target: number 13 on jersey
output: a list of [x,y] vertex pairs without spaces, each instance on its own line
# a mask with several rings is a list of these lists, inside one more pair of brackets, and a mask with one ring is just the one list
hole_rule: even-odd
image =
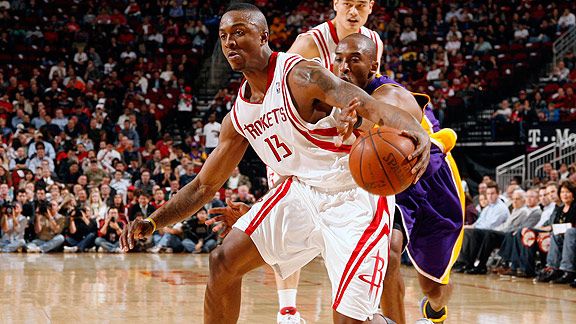
[[[264,140],[268,145],[273,153],[278,162],[292,154],[292,152],[285,143],[284,143],[279,140],[277,135],[272,135]],[[284,154],[281,156],[279,151],[283,151]]]

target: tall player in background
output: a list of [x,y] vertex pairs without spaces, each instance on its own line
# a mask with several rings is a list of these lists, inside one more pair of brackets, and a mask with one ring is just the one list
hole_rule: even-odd
[[268,29],[264,15],[253,5],[239,4],[230,8],[221,18],[219,34],[223,52],[233,70],[242,72],[247,81],[241,87],[233,110],[224,120],[219,145],[206,162],[198,176],[181,190],[167,203],[146,220],[134,220],[122,234],[121,245],[125,252],[134,246],[136,238],[150,236],[156,228],[174,223],[187,217],[213,198],[241,159],[249,144],[265,162],[282,175],[291,177],[267,195],[239,220],[225,240],[210,254],[210,273],[204,303],[204,323],[232,323],[237,321],[240,308],[242,276],[267,262],[286,277],[322,253],[332,286],[333,316],[336,323],[382,322],[381,318],[373,316],[382,291],[363,279],[364,272],[381,279],[386,269],[388,245],[388,206],[392,206],[394,197],[376,197],[357,187],[351,178],[348,166],[348,146],[335,146],[336,135],[326,135],[325,129],[337,127],[332,107],[346,106],[356,98],[360,104],[355,108],[362,117],[399,130],[416,143],[416,149],[408,159],[417,161],[412,171],[420,177],[428,165],[430,139],[414,117],[397,107],[377,102],[357,87],[339,79],[315,62],[304,60],[300,56],[283,53],[273,53],[268,45]]
[[[376,44],[378,59],[382,56],[384,46],[379,35],[374,31],[364,27],[375,1],[369,0],[334,0],[333,7],[336,14],[333,19],[314,27],[298,36],[288,52],[299,54],[305,58],[312,59],[319,59],[322,66],[332,71],[335,56],[334,52],[340,40],[352,34],[359,33],[368,37]],[[277,322],[283,324],[300,323],[300,315],[297,309],[296,300],[300,269],[291,276],[283,280],[275,273],[279,302],[279,311],[277,315]],[[272,169],[267,168],[269,188],[274,188],[280,180],[277,174]]]
[[[404,304],[404,284],[399,270],[404,236],[408,238],[408,253],[418,273],[419,282],[425,297],[421,303],[421,311],[424,318],[417,323],[442,323],[447,317],[447,305],[453,289],[449,283],[450,270],[459,253],[462,241],[464,214],[464,194],[456,165],[450,153],[455,144],[456,138],[455,133],[449,129],[440,130],[439,124],[428,105],[430,99],[427,95],[412,93],[420,106],[422,125],[430,135],[432,141],[430,162],[424,176],[415,184],[396,196],[396,200],[403,222],[395,222],[391,242],[390,261],[384,283],[384,291],[382,297],[382,308],[385,316],[399,323],[405,323]],[[337,76],[362,88],[370,95],[384,103],[397,105],[395,98],[397,92],[407,92],[401,85],[385,76],[378,75],[376,49],[373,42],[361,35],[351,35],[340,43],[336,49],[334,72]],[[375,124],[365,121],[360,126],[362,130],[369,131]],[[412,108],[403,103],[398,105],[410,112]],[[344,108],[342,116],[349,115],[349,108]],[[356,124],[356,120],[346,120],[350,124]]]

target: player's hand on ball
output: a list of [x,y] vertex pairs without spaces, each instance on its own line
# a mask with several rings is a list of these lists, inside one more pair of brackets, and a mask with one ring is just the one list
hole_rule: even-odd
[[360,105],[360,101],[355,97],[348,105],[347,107],[341,109],[341,113],[337,115],[337,124],[338,138],[335,144],[338,147],[351,136],[354,129],[354,125],[358,122],[356,108]]
[[250,206],[240,202],[233,202],[229,199],[226,199],[227,207],[222,207],[212,208],[207,212],[210,214],[218,214],[219,216],[214,217],[206,221],[206,225],[211,225],[216,224],[213,228],[213,232],[217,232],[223,229],[219,237],[224,237],[231,231],[232,227],[241,216],[245,214],[250,210]]
[[143,239],[152,235],[153,234],[154,226],[151,222],[145,220],[137,219],[128,224],[124,229],[120,237],[120,248],[122,251],[127,252],[135,247],[135,240]]
[[412,173],[417,175],[413,183],[416,183],[425,172],[429,162],[430,156],[430,148],[431,144],[430,137],[424,130],[420,131],[411,131],[403,130],[400,135],[410,138],[415,144],[416,148],[412,154],[407,159],[411,161],[415,159],[418,161],[413,167],[411,171]]

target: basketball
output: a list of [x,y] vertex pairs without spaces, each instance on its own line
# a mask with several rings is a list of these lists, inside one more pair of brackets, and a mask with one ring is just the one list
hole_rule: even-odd
[[349,163],[351,173],[355,181],[360,187],[373,194],[382,196],[393,195],[401,192],[410,186],[417,175],[411,173],[411,170],[416,161],[408,162],[408,157],[415,149],[415,145],[411,139],[401,135],[399,130],[386,127],[373,128],[369,133],[361,136],[356,140],[351,149]]

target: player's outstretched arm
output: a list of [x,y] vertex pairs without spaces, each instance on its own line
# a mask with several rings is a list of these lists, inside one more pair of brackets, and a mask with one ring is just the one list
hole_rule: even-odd
[[[219,144],[206,161],[203,167],[196,178],[184,187],[171,199],[151,216],[152,221],[156,224],[156,228],[161,228],[185,219],[192,215],[213,198],[216,191],[220,189],[242,158],[249,144],[245,138],[236,132],[233,126],[229,115],[227,115],[222,124],[222,131],[219,138]],[[151,221],[143,220],[134,220],[124,230],[120,238],[121,250],[126,251],[133,248],[135,239],[143,238],[151,235],[154,229],[154,225]]]
[[360,116],[377,124],[395,128],[404,132],[404,135],[413,139],[416,145],[416,150],[409,156],[409,160],[418,159],[418,161],[411,171],[417,175],[416,180],[423,174],[429,162],[430,137],[421,126],[419,121],[410,113],[399,107],[387,102],[378,101],[356,86],[340,79],[313,61],[302,61],[295,66],[290,73],[288,80],[288,85],[298,107],[312,107],[313,101],[318,100],[332,106],[344,108],[343,114],[348,113],[347,109],[355,109]]

